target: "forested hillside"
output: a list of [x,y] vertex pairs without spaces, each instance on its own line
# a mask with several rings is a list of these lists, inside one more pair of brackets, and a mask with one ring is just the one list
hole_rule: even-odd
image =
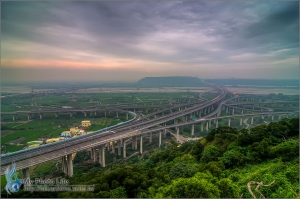
[[[162,149],[141,158],[133,158],[122,164],[109,165],[105,168],[94,167],[84,174],[75,170],[75,174],[70,180],[72,184],[95,184],[95,192],[72,192],[44,193],[50,197],[72,197],[133,198],[137,197],[158,198],[170,197],[175,198],[248,198],[252,197],[247,188],[247,183],[251,181],[262,182],[267,185],[276,180],[271,186],[259,186],[259,191],[267,198],[299,198],[299,118],[293,118],[270,123],[269,125],[261,125],[251,129],[238,130],[230,127],[220,127],[211,131],[205,138],[197,142],[189,142],[179,145],[174,141]],[[14,197],[37,197],[41,197],[42,193],[31,193],[22,191],[14,195]],[[259,194],[255,191],[256,185],[252,185],[252,191],[259,198]]]

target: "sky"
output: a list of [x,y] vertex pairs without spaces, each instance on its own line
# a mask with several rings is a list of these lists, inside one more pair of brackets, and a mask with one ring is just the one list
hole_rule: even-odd
[[33,1],[29,2],[15,1],[1,2],[1,81],[136,81],[144,77],[157,76],[195,76],[202,79],[209,78],[256,78],[279,79],[299,79],[299,1],[293,1],[209,1],[126,1]]

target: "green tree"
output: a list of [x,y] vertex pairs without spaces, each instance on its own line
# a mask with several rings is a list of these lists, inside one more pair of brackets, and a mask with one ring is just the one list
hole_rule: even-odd
[[112,198],[127,198],[127,196],[126,191],[124,187],[121,186],[117,188],[110,191],[111,197]]
[[169,174],[172,180],[173,179],[174,179],[182,177],[185,178],[192,177],[197,171],[197,169],[191,165],[189,164],[183,163],[179,163],[172,167],[172,169],[171,169]]
[[202,154],[202,156],[200,160],[200,162],[209,163],[207,162],[213,161],[217,161],[219,156],[221,155],[220,152],[219,148],[215,147],[217,146],[209,145],[211,146],[207,146],[204,150]]

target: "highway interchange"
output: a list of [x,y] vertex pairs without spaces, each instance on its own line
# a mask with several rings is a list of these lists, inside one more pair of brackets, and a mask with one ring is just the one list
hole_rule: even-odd
[[[138,114],[126,110],[105,108],[106,109],[98,109],[95,111],[107,111],[126,112],[135,116],[133,119],[125,123],[107,128],[88,135],[82,136],[72,139],[42,146],[28,150],[24,150],[4,155],[1,156],[1,175],[5,174],[6,167],[15,162],[17,166],[17,170],[22,169],[61,157],[64,157],[76,152],[101,146],[102,150],[109,142],[118,141],[120,150],[123,139],[137,137],[140,139],[140,151],[142,154],[142,148],[143,136],[153,132],[159,132],[160,137],[163,130],[174,127],[178,129],[179,126],[189,125],[199,123],[208,125],[209,121],[227,118],[238,117],[251,117],[263,115],[290,115],[288,114],[298,115],[300,111],[272,111],[272,109],[261,109],[250,114],[220,116],[221,111],[237,109],[248,109],[244,105],[279,103],[292,103],[296,104],[300,103],[296,101],[290,102],[283,101],[271,102],[249,102],[233,103],[236,98],[232,98],[225,100],[225,98],[233,95],[224,88],[218,87],[220,86],[211,85],[219,95],[212,100],[208,100],[202,103],[194,103],[189,105],[189,107],[183,104],[176,105],[160,111],[142,117]],[[198,119],[187,121],[187,115],[198,115]],[[154,114],[158,114],[163,112],[163,115],[157,118],[150,119]],[[172,121],[173,119],[175,124],[164,126],[167,122]],[[180,124],[177,121],[180,117],[186,117]],[[74,111],[90,111],[92,110],[81,109],[71,110]],[[122,146],[126,154],[126,144]],[[180,108],[175,112],[171,111],[175,108]],[[52,112],[56,110],[48,110]],[[171,112],[166,114],[166,112]]]

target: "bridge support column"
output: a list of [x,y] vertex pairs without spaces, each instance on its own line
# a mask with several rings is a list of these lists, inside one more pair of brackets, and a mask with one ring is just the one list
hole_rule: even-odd
[[272,122],[274,119],[274,115],[272,115]]
[[234,115],[234,108],[232,108],[232,115]]
[[115,141],[112,141],[112,153],[115,153]]
[[194,125],[192,125],[191,134],[191,136],[194,136]]
[[68,113],[70,114],[70,118],[71,117],[74,115],[72,113]]
[[22,170],[22,174],[23,180],[30,178],[30,175],[29,168],[25,168],[23,169]]
[[58,116],[58,113],[55,113],[55,118],[59,117]]
[[88,116],[87,115],[86,112],[82,112],[84,113],[84,117]]
[[99,154],[98,158],[99,156],[98,160],[100,165],[102,165],[102,157],[101,148],[103,147],[99,146],[98,147],[98,156]]
[[41,120],[42,118],[42,114],[40,112],[39,117]]
[[67,160],[68,172],[68,176],[71,177],[73,176],[73,165],[72,154],[68,154],[67,156]]
[[216,128],[218,128],[218,119],[216,119]]
[[67,175],[68,174],[67,171],[67,161],[66,156],[62,156],[62,164],[61,162],[62,166],[62,171],[65,172],[63,173]]
[[118,140],[118,154],[120,157],[121,153],[121,144],[122,140],[120,140],[122,139]]
[[31,117],[30,118],[30,114],[27,114],[28,120],[29,121]]
[[106,118],[106,110],[104,113],[104,114]]
[[199,117],[201,117],[201,114],[202,110],[200,110],[199,113]]
[[204,115],[206,115],[206,107],[204,110]]
[[105,167],[105,147],[102,145],[100,148],[99,155],[99,157],[101,153],[101,157],[102,161],[101,159],[102,167]]
[[253,124],[253,118],[255,117],[251,117],[251,124]]
[[281,115],[277,115],[279,116],[279,120],[281,120]]
[[132,138],[132,150],[135,150],[135,141],[136,139],[134,135]]
[[204,122],[201,122],[201,132],[203,132],[203,126]]
[[93,149],[93,161],[95,162],[97,158],[97,154],[96,149],[95,147],[91,148]]
[[176,127],[176,132],[177,130],[176,134],[177,132],[177,141],[179,141],[179,127]]
[[116,118],[118,118],[118,112],[116,112]]
[[208,124],[209,122],[207,120],[206,125],[206,131],[208,131]]
[[207,109],[207,113],[210,113],[210,106],[208,106]]
[[240,119],[240,125],[242,125],[242,116]]
[[228,125],[230,128],[231,119],[230,117],[228,121]]
[[226,113],[228,113],[228,109],[230,108],[226,107]]
[[126,113],[126,118],[128,121],[128,113]]
[[262,115],[261,118],[264,119],[264,115]]
[[150,132],[149,137],[149,143],[152,143],[152,132]]
[[15,121],[15,117],[16,116],[12,115],[13,119],[13,121]]
[[174,119],[174,124],[177,124],[178,123],[177,119]]
[[214,111],[214,106],[212,105],[211,107],[211,111]]
[[126,158],[126,143],[124,139],[123,146],[123,157]]
[[107,150],[109,153],[110,149],[110,142],[108,142],[107,145]]
[[159,147],[161,147],[161,141],[162,135],[162,131],[159,131]]
[[243,109],[241,113],[243,116]]
[[209,120],[209,128],[211,128],[211,120]]
[[143,141],[143,135],[140,135],[140,154],[144,153],[143,152],[143,145],[142,147]]

